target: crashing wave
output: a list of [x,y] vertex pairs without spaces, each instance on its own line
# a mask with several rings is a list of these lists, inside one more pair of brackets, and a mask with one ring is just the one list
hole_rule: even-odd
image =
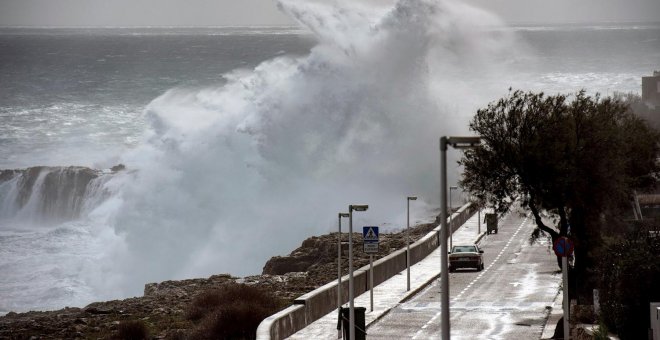
[[0,170],[0,220],[12,219],[19,222],[35,224],[47,222],[52,223],[58,223],[77,219],[95,207],[108,197],[110,193],[104,188],[106,182],[119,168],[115,167],[113,171],[103,171],[85,167],[71,166],[63,167],[37,166],[24,169],[6,170]]

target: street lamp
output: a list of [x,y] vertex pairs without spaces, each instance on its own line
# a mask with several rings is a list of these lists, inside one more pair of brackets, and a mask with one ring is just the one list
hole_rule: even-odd
[[407,264],[407,291],[410,291],[410,238],[410,221],[409,215],[410,217],[409,210],[410,202],[411,200],[415,200],[418,198],[415,196],[408,196],[407,199],[407,238],[406,236],[407,242],[407,250],[406,254]]
[[452,204],[452,190],[456,190],[459,188],[456,186],[450,186],[449,189],[449,218],[450,238],[450,242],[449,249],[453,249],[453,236],[452,217],[453,213]]
[[451,146],[457,149],[465,149],[479,146],[481,138],[477,136],[475,137],[452,137],[444,136],[440,138],[440,165],[441,169],[440,180],[441,189],[440,193],[441,199],[441,287],[442,291],[441,298],[441,313],[442,315],[441,324],[442,340],[450,340],[449,295],[448,257],[447,240],[448,236],[447,223],[447,184],[446,155],[447,147]]
[[349,339],[355,339],[355,325],[354,302],[354,288],[353,265],[353,238],[352,219],[353,211],[365,211],[368,209],[368,205],[349,205]]
[[[346,218],[349,217],[349,213],[338,213],[338,243],[337,247],[338,251],[338,274],[337,297],[337,307],[339,312],[341,316],[341,308],[342,304],[341,293],[341,239],[341,221],[342,217]],[[340,328],[338,331],[338,338],[342,338],[342,332]]]

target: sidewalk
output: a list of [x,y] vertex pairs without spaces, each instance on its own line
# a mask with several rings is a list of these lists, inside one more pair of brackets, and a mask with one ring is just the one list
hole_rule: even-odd
[[[355,298],[354,307],[366,307],[365,320],[367,327],[385,315],[400,302],[405,301],[438,277],[440,273],[440,249],[439,247],[427,257],[411,267],[411,291],[406,291],[407,285],[407,274],[405,270],[374,288],[374,309],[370,312],[370,295],[368,291]],[[338,311],[334,310],[293,335],[288,339],[337,339],[337,333]],[[478,215],[475,214],[453,234],[453,244],[470,244],[477,243],[484,234],[486,229],[485,223],[481,223],[481,234],[478,234]],[[343,307],[349,307],[347,302]]]

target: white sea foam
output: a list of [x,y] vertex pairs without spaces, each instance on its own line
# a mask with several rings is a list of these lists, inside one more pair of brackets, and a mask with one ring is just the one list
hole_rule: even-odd
[[[52,229],[75,230],[74,234],[57,234],[56,239],[76,235],[67,249],[59,242],[47,252],[26,254],[21,266],[35,266],[44,279],[31,285],[34,274],[0,261],[1,270],[15,273],[0,285],[5,303],[0,308],[22,310],[40,304],[42,308],[84,304],[91,300],[139,295],[147,282],[228,272],[235,275],[259,273],[268,257],[289,252],[311,235],[335,231],[337,213],[345,211],[350,203],[368,203],[370,207],[366,213],[355,213],[354,228],[376,224],[392,230],[405,226],[405,196],[415,194],[421,198],[411,206],[413,220],[430,217],[429,211],[438,204],[438,138],[442,135],[467,133],[467,123],[475,109],[504,94],[514,81],[509,75],[514,58],[526,58],[526,48],[517,42],[513,31],[491,29],[503,24],[495,16],[453,0],[400,0],[389,8],[363,7],[348,1],[329,4],[284,0],[279,2],[280,8],[314,34],[319,43],[304,58],[280,55],[249,70],[236,70],[226,75],[224,86],[199,90],[172,89],[150,103],[144,113],[148,129],[130,152],[101,163],[105,167],[122,162],[129,170],[106,178],[88,196],[97,198],[86,202],[80,220],[45,227],[10,242],[20,248],[29,239],[40,244],[52,239]],[[450,181],[455,181],[456,166],[450,166]],[[100,135],[88,137],[103,139],[103,128],[92,129]],[[58,289],[49,290],[48,282],[56,282]],[[459,155],[451,152],[452,162]]]
[[336,212],[345,211],[349,203],[368,203],[369,212],[356,214],[355,227],[387,222],[395,228],[405,224],[405,196],[414,193],[423,199],[413,204],[413,216],[438,203],[438,137],[443,134],[467,134],[467,121],[474,109],[500,94],[510,85],[496,81],[505,75],[508,50],[522,50],[510,33],[485,29],[502,23],[492,15],[455,1],[401,0],[388,10],[371,9],[343,1],[333,5],[280,0],[280,8],[316,35],[319,43],[306,57],[280,56],[262,63],[253,70],[238,70],[227,75],[225,86],[194,91],[173,89],[150,103],[145,112],[150,127],[138,147],[121,157],[121,162],[138,171],[121,175],[108,182],[116,196],[93,213],[96,218],[103,218],[113,233],[100,233],[103,254],[96,272],[86,273],[99,295],[139,294],[145,282],[226,272],[238,275],[258,273],[267,257],[289,251],[307,236],[335,230]]
[[39,105],[18,110],[13,107],[0,107],[0,136],[8,138],[11,142],[10,147],[0,149],[0,169],[21,168],[44,165],[51,166],[75,165],[105,168],[116,164],[114,159],[108,159],[110,155],[115,155],[136,144],[135,138],[145,126],[138,111],[130,105],[122,104],[103,106],[98,104],[66,103]]
[[[405,226],[405,196],[415,193],[421,199],[411,204],[413,221],[432,218],[431,210],[438,206],[438,136],[467,133],[467,122],[477,108],[505,94],[509,86],[553,93],[575,91],[585,87],[592,92],[631,91],[639,87],[639,76],[654,66],[658,49],[640,43],[641,52],[630,60],[619,43],[626,38],[602,39],[590,46],[596,52],[586,53],[582,38],[600,29],[562,28],[507,28],[494,16],[452,0],[400,0],[391,6],[366,7],[350,0],[331,4],[288,0],[279,2],[282,10],[300,23],[300,28],[227,29],[107,30],[111,34],[229,35],[292,34],[311,32],[315,37],[289,37],[319,41],[307,56],[294,57],[275,49],[263,55],[277,56],[256,66],[217,76],[224,85],[197,90],[174,88],[151,102],[141,117],[125,98],[93,105],[84,100],[60,100],[0,106],[0,134],[11,147],[0,151],[0,168],[73,164],[104,168],[123,162],[129,170],[94,181],[87,189],[79,218],[62,223],[47,219],[35,227],[33,213],[43,202],[17,208],[8,197],[18,197],[18,183],[6,182],[0,186],[0,299],[0,314],[9,310],[46,309],[85,304],[93,300],[139,295],[145,282],[229,272],[235,275],[258,273],[269,256],[289,252],[308,236],[336,230],[336,214],[352,203],[369,203],[368,212],[355,214],[354,230],[366,224],[376,224],[390,231]],[[538,40],[535,52],[516,40],[520,36]],[[175,74],[146,73],[175,84]],[[102,51],[107,63],[121,56]],[[455,181],[457,169],[450,166],[450,183]],[[654,40],[653,29],[641,33]],[[236,58],[249,50],[236,50]],[[449,153],[451,163],[459,152]],[[142,137],[136,132],[148,126]]]

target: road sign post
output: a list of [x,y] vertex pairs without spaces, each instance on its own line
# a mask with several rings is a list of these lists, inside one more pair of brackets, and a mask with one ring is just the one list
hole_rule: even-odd
[[564,318],[563,322],[564,326],[564,339],[569,340],[570,335],[569,322],[569,313],[570,305],[569,307],[568,284],[568,264],[567,257],[563,255],[562,260],[562,271],[563,293],[563,300]]
[[375,226],[363,226],[363,238],[364,252],[370,255],[369,283],[370,291],[370,311],[373,311],[373,254],[378,252],[379,244],[379,227]]
[[574,243],[568,238],[563,236],[556,239],[553,246],[553,249],[556,255],[562,257],[562,281],[563,291],[564,331],[564,339],[568,340],[570,335],[569,324],[569,308],[570,310],[568,291],[568,258],[572,253],[574,249]]
[[369,271],[370,275],[369,275],[370,295],[370,311],[373,312],[373,304],[374,306],[373,299],[373,273],[373,255],[371,254],[369,255],[370,259],[370,267]]

